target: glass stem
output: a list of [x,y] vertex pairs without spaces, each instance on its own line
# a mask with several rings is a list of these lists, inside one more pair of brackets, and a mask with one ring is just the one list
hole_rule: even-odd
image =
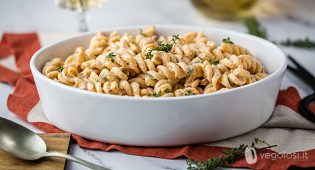
[[79,32],[87,32],[88,30],[87,19],[87,15],[85,11],[79,11],[78,15],[79,21]]

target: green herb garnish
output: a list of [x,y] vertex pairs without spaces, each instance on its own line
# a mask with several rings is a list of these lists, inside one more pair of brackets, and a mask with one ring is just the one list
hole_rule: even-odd
[[168,52],[171,50],[173,45],[171,44],[166,44],[168,43],[164,44],[163,41],[157,41],[158,46],[156,48],[157,51],[161,51]]
[[235,44],[231,41],[230,37],[226,37],[228,38],[222,39],[223,44],[224,43]]
[[174,45],[178,42],[175,42],[179,39],[179,35],[173,35],[172,42],[171,44],[165,43],[162,42],[164,41],[157,41],[157,47],[149,49],[146,55],[146,59],[152,59],[153,55],[152,52],[155,51],[161,51],[168,52],[172,49],[173,45]]
[[303,38],[305,39],[300,39],[294,40],[288,39],[284,41],[281,41],[280,44],[286,46],[291,46],[310,49],[313,48],[315,48],[315,41],[313,41],[308,38]]
[[170,88],[169,90],[168,88],[164,90],[164,93],[170,93]]
[[57,70],[60,72],[62,72],[64,68],[63,66],[57,66]]
[[[262,27],[255,17],[250,17],[245,20],[245,24],[247,28],[249,34],[251,34],[262,38],[267,39],[267,34],[266,29]],[[289,39],[282,41],[277,42],[275,41],[270,41],[276,44],[280,44],[285,46],[289,46],[301,48],[311,49],[315,48],[315,41],[310,39],[306,37],[307,38],[302,39],[298,39],[294,40]]]
[[190,66],[186,73],[187,78],[189,76],[190,76],[193,71],[195,67],[194,66]]
[[213,65],[217,65],[219,62],[220,61],[216,58],[212,58],[214,59],[210,59],[209,63]]
[[160,92],[155,92],[154,90],[153,95],[155,97],[160,97],[161,96]]
[[179,40],[179,34],[175,35],[172,36],[172,41],[173,45],[176,45],[177,44],[177,40]]
[[78,75],[78,77],[83,78],[84,76],[83,72],[80,72]]
[[153,47],[153,49],[149,49],[147,54],[146,55],[146,59],[152,59],[153,55],[152,53],[154,49]]
[[149,78],[154,79],[154,76],[152,74],[146,73],[146,74]]
[[113,62],[116,55],[116,54],[113,53],[115,52],[111,52],[107,54],[106,58],[110,58],[112,61]]
[[[191,159],[187,159],[186,162],[188,166],[187,170],[211,170],[215,169],[219,167],[226,167],[230,164],[234,162],[244,156],[244,153],[247,147],[251,147],[255,148],[256,151],[274,147],[278,145],[271,145],[264,141],[257,138],[254,138],[254,140],[251,144],[251,146],[250,146],[243,144],[242,144],[238,147],[223,151],[223,156],[213,157],[209,159],[205,162],[198,162]],[[257,148],[256,149],[255,144],[259,144],[257,143],[263,143],[267,145],[266,147],[261,148]]]
[[193,94],[191,90],[187,90],[186,92],[185,90],[184,96],[189,96]]
[[249,17],[245,19],[245,24],[247,28],[248,33],[262,38],[267,39],[267,34],[266,29],[262,27],[260,23],[259,23],[255,17]]
[[147,35],[143,33],[143,29],[139,29],[140,34],[146,37]]

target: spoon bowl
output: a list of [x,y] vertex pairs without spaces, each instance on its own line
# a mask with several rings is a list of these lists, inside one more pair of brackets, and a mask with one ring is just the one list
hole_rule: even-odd
[[110,168],[100,166],[72,156],[70,155],[59,152],[47,152],[47,148],[45,143],[42,138],[41,138],[36,134],[30,130],[16,123],[6,119],[0,117],[0,148],[10,154],[18,158],[26,160],[35,160],[39,159],[43,157],[62,157],[76,162],[86,166],[92,169],[99,170],[110,170]]
[[46,145],[42,138],[41,139],[38,135],[34,135],[34,133],[28,129],[22,126],[17,126],[14,122],[1,118],[0,119],[0,148],[21,159],[30,160],[35,160],[40,158],[46,151],[47,150]]

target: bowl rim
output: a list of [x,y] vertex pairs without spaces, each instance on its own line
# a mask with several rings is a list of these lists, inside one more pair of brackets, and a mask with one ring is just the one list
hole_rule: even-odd
[[55,81],[45,76],[36,68],[35,63],[41,54],[48,49],[58,44],[78,38],[90,35],[95,34],[100,31],[109,32],[116,30],[118,31],[123,30],[131,30],[148,27],[153,25],[137,25],[117,27],[110,27],[100,30],[83,33],[78,34],[49,44],[44,47],[40,48],[31,58],[30,62],[30,66],[32,73],[34,77],[36,76],[40,79],[57,87],[74,92],[75,93],[80,93],[84,95],[88,95],[96,97],[104,98],[113,99],[149,102],[153,101],[158,102],[185,100],[201,99],[205,97],[212,97],[226,94],[227,93],[232,93],[246,89],[257,85],[257,84],[266,82],[278,76],[284,72],[287,66],[287,59],[285,55],[281,49],[271,42],[256,36],[251,35],[246,33],[239,32],[227,29],[215,27],[198,26],[186,25],[173,25],[158,24],[154,25],[157,29],[162,28],[179,28],[195,30],[206,30],[222,32],[229,32],[239,37],[247,37],[263,43],[270,47],[272,49],[278,51],[281,63],[279,67],[272,73],[263,79],[250,84],[227,90],[218,91],[213,93],[194,95],[189,96],[167,97],[147,97],[149,98],[130,96],[124,96],[93,92],[72,87]]

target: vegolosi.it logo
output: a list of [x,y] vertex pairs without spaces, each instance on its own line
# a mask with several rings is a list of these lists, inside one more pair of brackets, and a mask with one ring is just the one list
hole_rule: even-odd
[[308,159],[308,153],[306,152],[298,152],[286,153],[285,151],[282,153],[275,153],[277,152],[269,153],[257,153],[254,147],[247,147],[244,152],[245,156],[245,159],[248,164],[254,164],[257,162],[258,156],[263,159],[269,159],[275,161],[273,160],[282,159]]

